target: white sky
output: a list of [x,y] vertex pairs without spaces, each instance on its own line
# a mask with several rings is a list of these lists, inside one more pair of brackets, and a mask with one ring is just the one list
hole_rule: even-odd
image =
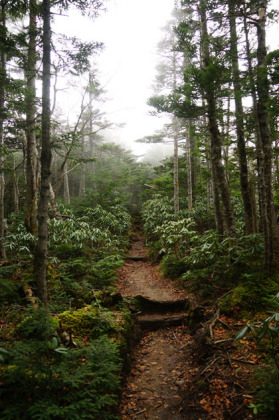
[[[99,72],[98,78],[107,92],[108,101],[106,104],[107,118],[113,122],[125,123],[125,127],[110,133],[111,140],[116,139],[123,142],[137,154],[148,148],[148,145],[134,144],[133,141],[146,135],[153,134],[155,130],[163,125],[163,120],[147,115],[150,110],[146,103],[148,98],[153,94],[152,87],[156,73],[155,65],[159,63],[159,58],[157,54],[157,45],[163,36],[162,28],[171,17],[171,13],[174,6],[174,0],[110,0],[106,2],[107,12],[103,13],[95,21],[90,21],[77,15],[57,18],[57,31],[62,24],[63,30],[67,35],[76,36],[84,40],[99,41],[105,43],[105,49],[98,57],[96,65]],[[66,96],[67,108],[72,109],[78,102],[77,97],[69,92]]]
[[[155,130],[163,126],[164,121],[159,118],[148,116],[150,109],[146,104],[147,100],[153,93],[152,86],[156,73],[155,67],[160,61],[157,52],[157,45],[163,36],[162,29],[170,18],[174,5],[174,0],[109,0],[104,3],[108,10],[95,20],[91,21],[80,16],[76,12],[62,17],[57,17],[56,30],[60,30],[71,36],[75,36],[83,40],[104,42],[105,50],[100,54],[95,64],[99,72],[98,79],[107,92],[108,100],[105,105],[108,120],[117,123],[125,123],[125,127],[108,132],[109,140],[115,140],[124,144],[138,155],[150,150],[159,150],[158,145],[144,145],[132,142],[144,136],[153,134]],[[78,113],[80,104],[80,97],[76,94],[74,89],[69,89],[67,93],[61,96],[63,112]],[[278,48],[278,25],[275,25],[271,30],[267,31],[269,41],[274,48]],[[165,146],[165,151],[172,154],[172,146]],[[272,0],[270,7],[276,7],[277,0]]]

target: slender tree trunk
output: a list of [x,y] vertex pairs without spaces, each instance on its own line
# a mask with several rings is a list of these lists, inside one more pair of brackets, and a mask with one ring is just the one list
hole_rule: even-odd
[[[82,161],[81,168],[80,182],[79,189],[79,197],[84,197],[85,195],[85,163],[83,162]],[[82,145],[81,143],[82,156],[83,160],[85,157],[85,142],[84,135],[82,135]]]
[[14,213],[18,213],[19,207],[19,198],[18,181],[16,171],[16,169],[15,160],[13,156],[13,174],[11,182],[11,198],[12,210]]
[[37,236],[38,232],[37,205],[37,197],[39,177],[38,158],[38,154],[36,138],[36,89],[35,85],[36,77],[36,46],[37,34],[36,13],[37,15],[36,6],[37,8],[36,0],[29,0],[30,15],[29,18],[29,37],[28,58],[27,67],[25,73],[27,83],[26,96],[26,136],[27,140],[26,169],[26,180],[27,184],[26,201],[26,208],[25,221],[27,228],[33,235]]
[[0,4],[1,9],[0,10],[1,15],[0,19],[0,23],[2,26],[1,44],[0,57],[1,62],[0,63],[0,140],[1,144],[0,163],[0,258],[5,259],[6,255],[4,243],[5,223],[4,199],[5,191],[4,161],[3,153],[4,143],[4,131],[5,109],[5,93],[6,71],[6,63],[5,42],[4,35],[6,27],[6,19],[5,2],[2,0]]
[[254,183],[252,179],[249,180],[248,189],[249,193],[251,202],[252,210],[252,219],[254,224],[253,228],[253,232],[258,233],[258,222],[257,209],[257,205],[255,196],[255,192]]
[[[173,124],[174,134],[173,138],[174,142],[174,157],[173,155],[174,163],[174,176],[173,180],[174,186],[174,214],[177,214],[179,211],[179,173],[178,156],[178,152],[179,130],[179,124],[178,119],[174,114],[173,120]],[[173,91],[175,91],[177,87],[177,59],[175,51],[173,51],[172,63],[173,69],[172,67],[173,75]]]
[[177,117],[174,116],[173,120],[174,132],[174,176],[173,180],[174,184],[174,214],[177,214],[179,211],[179,187],[178,166],[178,144],[179,134],[178,121]]
[[63,182],[64,180],[64,201],[68,204],[70,204],[70,195],[69,182],[68,171],[68,167],[67,162],[64,167]]
[[[204,89],[205,97],[207,104],[208,119],[210,135],[211,135],[211,149],[212,169],[214,174],[213,183],[217,182],[218,190],[221,196],[223,205],[224,219],[226,233],[230,236],[235,236],[235,223],[229,188],[226,180],[224,167],[222,163],[221,149],[222,141],[217,121],[215,93],[213,87],[208,83],[204,83]],[[209,43],[207,27],[206,4],[204,0],[201,0],[199,10],[201,21],[201,51],[202,61],[201,66],[205,73],[210,63]],[[218,212],[216,199],[217,197],[216,185],[214,185],[215,212]]]
[[[263,153],[261,141],[259,123],[257,109],[257,97],[253,71],[251,50],[250,49],[250,45],[248,32],[248,28],[246,16],[244,16],[244,28],[246,48],[246,54],[248,66],[248,72],[250,85],[250,89],[252,98],[253,110],[255,126],[255,135],[256,151],[257,159],[258,181],[259,210],[260,216],[260,225],[258,229],[257,219],[255,222],[257,229],[263,230],[262,224],[263,218],[263,206],[265,191],[263,180],[264,164]],[[252,197],[252,203],[255,198]]]
[[257,66],[257,84],[258,102],[257,110],[261,142],[264,164],[264,169],[260,176],[263,176],[263,183],[265,192],[263,206],[263,218],[262,222],[263,228],[265,251],[264,255],[265,259],[265,267],[270,271],[275,270],[278,264],[279,242],[279,232],[273,199],[272,186],[272,142],[269,121],[268,109],[269,93],[266,59],[266,35],[265,31],[266,21],[266,13],[267,1],[262,1],[258,11],[259,18],[257,28],[258,43],[257,56],[258,65]]
[[188,209],[192,211],[193,203],[193,191],[192,184],[192,170],[191,151],[191,131],[190,124],[188,128],[188,133],[186,141],[186,149],[187,169],[187,181],[188,201]]
[[230,31],[231,57],[233,76],[234,96],[235,102],[236,122],[237,144],[239,161],[240,177],[240,182],[241,192],[244,209],[245,230],[246,234],[252,234],[256,233],[254,230],[255,222],[253,218],[253,212],[251,199],[248,186],[249,182],[245,141],[244,128],[244,115],[242,101],[242,95],[238,57],[238,48],[237,43],[238,43],[236,27],[235,8],[235,0],[229,0],[229,9]]
[[207,196],[207,206],[210,207],[213,205],[213,201],[212,200],[213,196],[213,192],[212,171],[212,167],[211,162],[209,157],[208,156],[206,160],[207,170],[209,174],[211,174],[210,178],[208,179],[206,184]]
[[196,198],[197,184],[197,177],[198,159],[196,153],[196,143],[195,126],[192,119],[189,119],[189,130],[188,128],[190,142],[190,146],[191,172],[191,177],[192,187],[191,185],[192,193],[192,203],[194,203]]
[[213,165],[212,167],[212,182],[213,196],[214,202],[215,218],[216,228],[218,235],[223,236],[224,232],[224,219],[221,204],[220,196],[218,186],[216,170],[215,169]]
[[[187,170],[188,195],[188,208],[192,210],[193,203],[195,200],[195,195],[197,187],[197,165],[196,148],[195,127],[192,118],[187,118],[187,126],[186,148]],[[189,68],[191,63],[186,50],[184,53],[184,72]],[[186,91],[186,100],[190,105],[192,101],[191,94],[191,86],[188,84]]]
[[[229,164],[229,145],[228,138],[229,140],[230,120],[230,95],[228,96],[227,107],[227,116],[226,120],[224,117],[225,117],[223,112],[220,113],[219,118],[219,125],[221,126],[221,130],[220,134],[222,138],[223,142],[221,149],[222,160],[224,161],[224,164],[225,178],[228,185],[229,187],[230,183]],[[223,103],[224,102],[220,101],[219,107],[223,107]]]
[[[93,75],[90,71],[89,78],[89,117],[90,115],[89,124],[89,157],[93,159],[94,149],[94,143],[93,124],[93,109],[92,105],[93,99],[93,90],[92,92],[93,86]],[[94,173],[94,163],[93,161],[89,165],[93,176]]]
[[38,209],[38,238],[35,255],[35,271],[37,287],[37,293],[39,298],[46,307],[47,305],[47,290],[46,273],[48,242],[48,209],[50,189],[51,148],[50,133],[50,93],[51,71],[51,38],[50,15],[50,0],[43,0],[43,76],[42,99],[42,141],[41,164],[41,180],[40,197]]

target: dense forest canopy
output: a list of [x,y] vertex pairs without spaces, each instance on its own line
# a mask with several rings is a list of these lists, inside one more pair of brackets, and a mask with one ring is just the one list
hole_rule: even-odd
[[[0,351],[1,372],[4,377],[3,397],[7,402],[0,404],[4,419],[18,418],[18,412],[26,410],[21,419],[114,418],[121,361],[127,348],[123,344],[123,331],[129,331],[128,310],[123,303],[115,311],[106,309],[102,296],[115,287],[116,269],[121,266],[128,246],[132,219],[141,213],[144,230],[153,260],[160,260],[163,272],[176,279],[208,302],[217,294],[222,310],[229,312],[235,307],[250,311],[265,308],[266,301],[278,292],[279,227],[279,151],[278,147],[279,107],[279,45],[267,46],[267,36],[270,27],[278,24],[278,13],[267,0],[222,0],[177,0],[158,47],[162,60],[157,70],[153,96],[147,99],[153,116],[166,115],[168,123],[161,130],[137,141],[145,143],[174,143],[174,154],[155,167],[104,137],[107,129],[115,126],[100,109],[106,95],[99,79],[93,56],[102,52],[103,44],[94,40],[87,42],[80,40],[74,27],[72,37],[61,34],[55,24],[55,15],[75,10],[95,19],[110,3],[97,0],[40,0],[18,1],[0,0],[0,199],[1,315],[5,319]],[[80,89],[80,110],[74,121],[67,121],[61,110],[57,111],[57,78],[64,77],[74,82],[82,75],[86,83]],[[70,334],[65,343],[60,338],[62,329],[72,331],[84,344],[78,347]],[[276,323],[273,337],[273,362],[277,362],[278,328]],[[24,389],[21,400],[14,398],[29,380],[32,393]],[[95,324],[93,334],[86,326],[89,319]],[[82,331],[71,318],[72,310]],[[103,384],[97,395],[98,379]],[[56,389],[64,390],[57,398]],[[88,382],[88,395],[83,389]]]

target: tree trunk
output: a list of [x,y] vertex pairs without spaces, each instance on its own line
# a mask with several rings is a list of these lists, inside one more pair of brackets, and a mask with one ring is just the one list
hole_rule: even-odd
[[[252,98],[253,110],[255,125],[255,135],[256,151],[257,159],[258,181],[259,210],[260,216],[260,225],[258,228],[258,223],[256,219],[255,223],[258,230],[262,231],[263,209],[263,197],[265,194],[263,180],[263,176],[260,176],[260,173],[263,173],[263,168],[264,164],[262,147],[261,143],[259,123],[257,109],[257,97],[255,84],[254,79],[252,63],[252,57],[250,49],[250,45],[248,33],[248,29],[246,16],[244,16],[244,28],[246,48],[246,54],[248,66],[248,72],[250,85],[250,89]],[[255,201],[255,197],[251,197],[252,203],[254,199]]]
[[188,201],[188,210],[192,210],[193,205],[193,201],[192,174],[192,170],[191,151],[191,134],[190,129],[191,131],[190,124],[188,128],[188,133],[186,141],[186,149],[187,169],[187,181]]
[[67,162],[64,167],[63,182],[64,180],[64,201],[68,204],[70,204],[70,193],[69,184],[68,171],[68,167]]
[[[213,178],[213,182],[218,184],[213,186],[215,203],[215,211],[217,211],[217,204],[216,200],[218,195],[215,187],[217,187],[222,199],[224,216],[224,221],[226,233],[230,236],[235,236],[235,226],[234,217],[229,188],[226,180],[224,167],[222,163],[221,149],[222,141],[218,126],[216,112],[216,102],[214,88],[207,81],[204,85],[204,92],[207,105],[208,121],[211,138],[211,149],[212,169],[214,174]],[[200,2],[199,10],[201,22],[201,53],[202,61],[201,66],[205,73],[206,74],[207,69],[210,64],[209,41],[208,36],[206,14],[206,4],[204,0]]]
[[37,287],[37,295],[42,302],[47,308],[47,290],[46,273],[48,242],[48,210],[50,186],[51,149],[50,132],[50,93],[51,71],[51,38],[50,15],[50,0],[43,0],[43,75],[42,98],[42,140],[41,163],[41,178],[40,197],[38,209],[38,238],[35,255],[35,271]]
[[177,117],[174,116],[173,122],[174,130],[174,177],[173,182],[174,180],[174,214],[177,214],[179,211],[179,188],[178,167],[178,140],[179,136],[178,121]]
[[[81,167],[80,181],[79,190],[79,197],[81,197],[81,198],[85,196],[85,164],[86,163],[82,162]],[[84,135],[82,135],[82,142],[81,146],[82,154],[82,159],[86,158],[85,157],[85,142]]]
[[30,0],[29,5],[30,9],[29,14],[29,42],[27,67],[25,73],[27,83],[26,96],[26,135],[27,143],[26,166],[26,206],[25,223],[28,231],[37,237],[38,231],[37,206],[37,196],[39,177],[38,158],[38,154],[36,138],[36,89],[35,85],[36,77],[36,44],[37,38],[36,9],[37,5],[35,0]]
[[253,216],[252,202],[250,197],[248,184],[249,184],[247,160],[246,153],[244,129],[244,115],[242,101],[242,96],[239,67],[238,58],[238,48],[237,44],[238,42],[236,29],[235,6],[235,0],[230,0],[229,3],[230,36],[231,52],[231,57],[233,76],[236,122],[237,144],[239,161],[241,194],[243,202],[244,209],[245,231],[247,235],[256,233],[254,229],[255,223]]
[[19,198],[18,181],[16,171],[16,169],[15,160],[13,156],[13,172],[11,182],[11,187],[10,196],[11,206],[12,212],[17,213],[18,213],[19,209]]
[[273,199],[272,186],[272,142],[269,121],[268,109],[269,93],[266,59],[266,34],[265,30],[266,22],[266,13],[267,1],[262,1],[258,11],[259,18],[257,28],[258,43],[257,56],[257,88],[258,98],[257,111],[260,135],[263,157],[263,171],[258,175],[263,177],[264,192],[263,201],[263,218],[262,222],[265,248],[264,257],[265,266],[269,272],[274,271],[278,264],[277,260],[279,251],[279,232]]
[[[174,114],[173,121],[173,126],[174,134],[173,138],[174,142],[174,157],[173,155],[174,164],[173,162],[174,168],[174,176],[173,180],[174,186],[174,214],[177,214],[179,211],[179,177],[178,152],[179,130],[179,126],[178,119]],[[173,91],[174,93],[177,87],[177,59],[175,51],[173,51],[172,61],[173,81]]]
[[[197,164],[196,147],[195,130],[195,126],[192,118],[187,118],[187,129],[186,148],[187,170],[188,197],[188,207],[191,211],[195,197],[197,186]],[[191,64],[187,51],[184,51],[184,72],[189,68]],[[190,105],[192,101],[191,92],[191,86],[189,85],[186,90],[186,100]]]
[[0,258],[5,259],[6,255],[4,243],[5,223],[4,199],[5,189],[4,164],[3,150],[4,146],[4,131],[5,109],[5,88],[4,88],[6,80],[6,64],[5,41],[4,36],[6,25],[5,6],[5,2],[2,0],[1,5],[0,13],[1,13],[0,23],[2,26],[1,44],[0,59],[1,60],[0,65],[0,138],[1,146],[2,150],[0,154]]
[[213,206],[213,202],[212,200],[213,196],[213,192],[212,171],[212,167],[211,162],[209,157],[207,156],[206,160],[207,170],[209,174],[211,174],[210,178],[208,179],[206,184],[207,196],[207,205],[208,207],[212,207]]
[[192,187],[191,185],[192,193],[192,203],[195,202],[197,190],[197,175],[198,159],[196,153],[196,143],[195,126],[192,119],[189,119],[189,130],[188,128],[190,143],[190,149],[191,169],[191,179]]
[[212,164],[212,186],[214,203],[215,217],[216,229],[219,236],[223,236],[224,232],[224,219],[222,210],[221,206],[219,190],[218,188],[217,175],[214,167]]

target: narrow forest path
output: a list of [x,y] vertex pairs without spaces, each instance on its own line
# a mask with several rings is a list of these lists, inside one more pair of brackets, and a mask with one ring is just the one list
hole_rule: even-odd
[[160,276],[159,266],[148,261],[147,250],[144,245],[144,238],[139,227],[135,226],[130,249],[125,264],[119,272],[118,287],[122,296],[135,298],[135,312],[140,307],[140,313],[135,313],[135,323],[138,330],[140,339],[133,350],[130,371],[126,379],[119,408],[122,420],[228,420],[249,420],[255,418],[248,406],[254,400],[249,391],[249,379],[254,371],[254,367],[260,363],[260,358],[255,352],[254,343],[243,339],[240,348],[234,342],[235,335],[244,324],[220,313],[215,303],[210,306],[203,307],[198,305],[195,299],[173,282]]
[[142,313],[136,317],[141,328],[141,339],[134,351],[131,367],[122,395],[120,407],[121,416],[122,420],[135,419],[163,420],[198,419],[205,419],[203,410],[192,407],[191,396],[189,392],[193,370],[191,349],[191,336],[185,324],[187,313],[187,308],[191,299],[185,290],[180,289],[175,283],[163,278],[159,272],[158,266],[148,261],[147,250],[144,245],[144,239],[139,228],[136,228],[133,234],[130,251],[127,256],[126,262],[119,273],[118,286],[122,296],[138,297],[142,304]]

